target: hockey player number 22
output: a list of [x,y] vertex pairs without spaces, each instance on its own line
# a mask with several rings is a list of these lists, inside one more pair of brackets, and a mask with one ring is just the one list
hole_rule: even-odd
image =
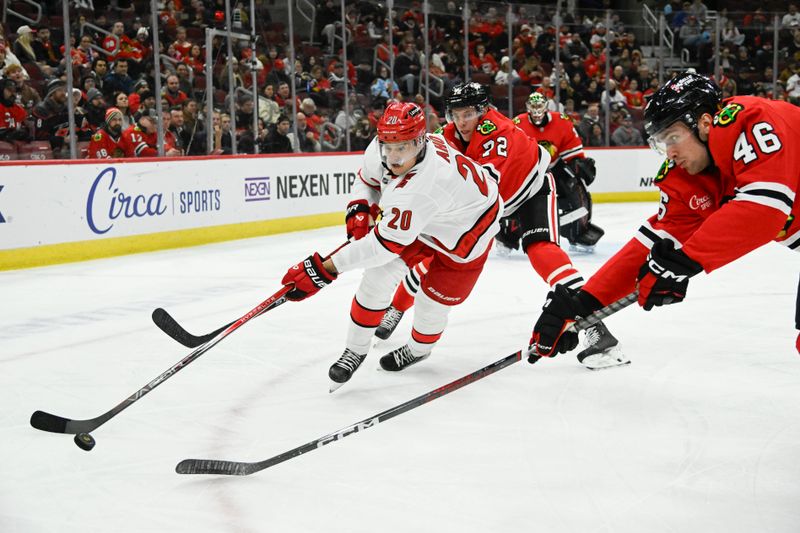
[[[760,151],[764,154],[769,154],[780,150],[782,146],[780,141],[777,135],[773,133],[773,128],[768,122],[759,122],[754,125],[752,129],[752,134]],[[733,156],[736,161],[742,160],[743,164],[747,164],[759,158],[753,146],[748,141],[744,131],[740,133],[735,144]]]
[[488,196],[488,188],[482,171],[478,169],[472,161],[466,157],[460,154],[456,154],[455,160],[457,168],[462,177],[466,180],[470,178],[474,181],[483,196]]

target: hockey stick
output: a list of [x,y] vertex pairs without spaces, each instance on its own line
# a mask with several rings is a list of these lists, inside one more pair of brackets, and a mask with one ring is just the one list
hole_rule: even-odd
[[[232,325],[235,321],[229,323],[205,335],[197,336],[190,333],[184,328],[163,308],[156,308],[152,314],[152,319],[156,326],[173,339],[185,346],[191,348],[195,348],[204,344],[212,339]],[[327,256],[326,259],[337,252],[343,247],[351,241],[348,240]]]
[[[344,438],[352,434],[362,431],[443,396],[490,375],[520,360],[527,354],[527,350],[520,350],[465,376],[427,393],[346,427],[263,461],[255,462],[246,462],[200,459],[185,459],[176,465],[176,473],[181,474],[209,474],[246,476],[255,473]],[[637,300],[637,291],[575,322],[571,327],[576,331],[585,329],[629,305]]]
[[[294,285],[285,285],[274,294],[241,317],[220,330],[207,342],[198,347],[184,358],[107,412],[95,418],[83,420],[73,420],[38,410],[33,413],[30,420],[31,426],[39,430],[57,433],[67,433],[71,434],[88,433],[99,427],[106,422],[140,399],[156,387],[198,358],[240,327],[252,319],[287,302],[286,295],[292,289]],[[327,257],[332,255],[350,242],[346,241]]]
[[30,420],[31,426],[37,429],[50,432],[74,434],[91,432],[124,410],[206,352],[248,321],[282,304],[286,301],[285,295],[293,288],[292,284],[283,287],[269,298],[232,323],[208,342],[200,346],[181,360],[110,410],[95,418],[83,420],[73,420],[38,410],[33,413]]

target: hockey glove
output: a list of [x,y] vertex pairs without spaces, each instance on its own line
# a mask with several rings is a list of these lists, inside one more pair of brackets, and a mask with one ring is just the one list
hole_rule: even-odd
[[582,291],[574,293],[562,285],[558,285],[548,295],[541,314],[534,327],[530,343],[529,363],[534,363],[540,357],[552,357],[558,354],[567,352],[575,348],[578,344],[578,332],[569,329],[575,321],[576,317],[584,317],[603,306],[593,296]]
[[323,258],[317,253],[314,254],[290,268],[281,281],[283,285],[294,285],[293,289],[287,293],[286,298],[292,301],[301,301],[313,295],[336,279],[338,275],[329,273],[323,266]]
[[345,220],[348,239],[359,240],[369,233],[372,226],[380,211],[375,203],[371,207],[365,199],[351,201],[347,207]]
[[495,239],[501,244],[507,248],[515,250],[519,249],[519,241],[521,232],[519,222],[516,216],[509,216],[500,219],[500,231],[495,235]]
[[702,266],[690,258],[680,249],[675,250],[673,241],[665,239],[654,244],[647,258],[647,262],[641,266],[638,277],[638,302],[647,312],[655,306],[661,306],[681,302],[686,296],[689,278],[699,273],[703,270]]

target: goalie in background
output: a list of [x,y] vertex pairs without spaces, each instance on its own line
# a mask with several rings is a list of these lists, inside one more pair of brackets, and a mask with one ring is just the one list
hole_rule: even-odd
[[[554,176],[557,190],[559,215],[561,219],[561,234],[570,242],[570,251],[593,253],[595,245],[604,234],[604,230],[591,222],[592,210],[592,200],[587,188],[595,179],[596,172],[594,160],[585,156],[581,139],[569,117],[558,112],[548,110],[548,98],[535,91],[530,96],[526,104],[527,112],[519,115],[513,119],[514,123],[532,139],[550,153],[551,161],[548,169]],[[519,237],[518,226],[511,220],[502,226],[501,231],[497,238],[498,243],[506,248],[507,252],[518,247]]]

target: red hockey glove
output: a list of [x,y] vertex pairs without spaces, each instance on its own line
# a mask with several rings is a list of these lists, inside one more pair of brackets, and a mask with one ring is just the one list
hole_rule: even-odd
[[593,296],[588,293],[581,291],[574,293],[562,285],[557,285],[553,291],[549,292],[541,314],[534,327],[530,343],[531,352],[529,356],[529,362],[534,363],[540,357],[552,357],[558,354],[567,352],[575,348],[578,344],[578,333],[568,329],[575,321],[576,317],[584,317],[603,306]]
[[287,299],[294,301],[301,301],[313,295],[336,279],[339,275],[330,273],[322,266],[323,258],[317,252],[290,268],[282,279],[282,285],[294,285],[293,289],[287,293]]
[[675,250],[673,241],[665,239],[654,244],[648,256],[647,261],[640,269],[638,277],[638,302],[647,312],[655,306],[660,306],[680,302],[685,298],[688,287],[689,278],[699,273],[703,270],[702,266],[690,258],[681,250]]
[[380,211],[376,204],[369,205],[367,201],[362,199],[353,201],[348,204],[345,218],[347,235],[348,239],[353,239],[358,240],[368,234],[372,226]]

